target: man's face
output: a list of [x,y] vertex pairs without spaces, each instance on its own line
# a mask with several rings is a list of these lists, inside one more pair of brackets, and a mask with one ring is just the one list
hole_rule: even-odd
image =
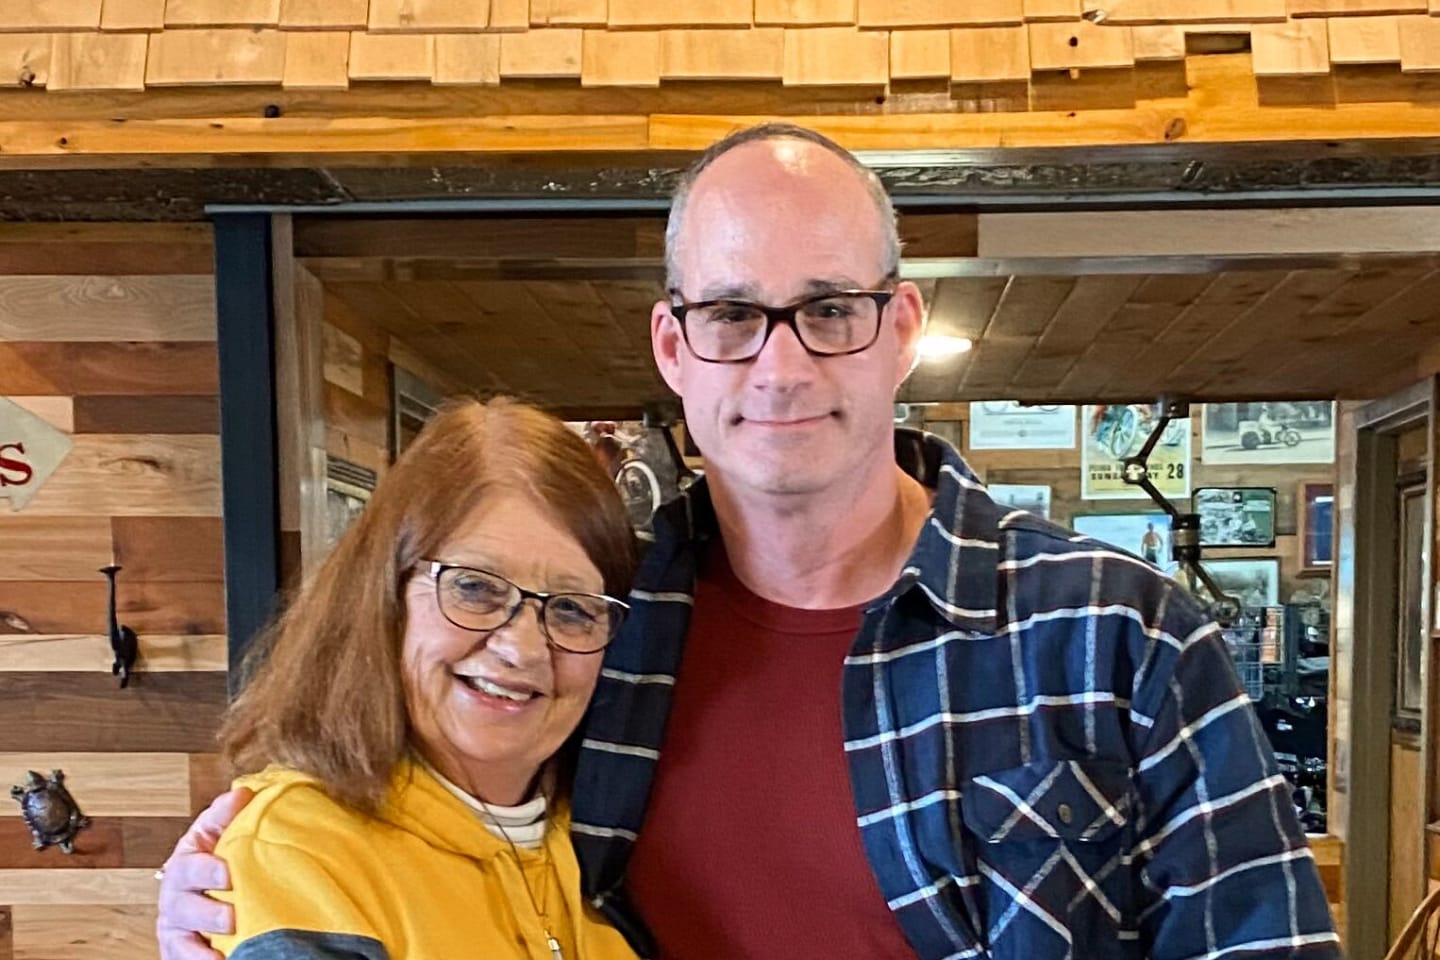
[[[817,494],[870,478],[877,463],[892,461],[893,395],[910,368],[923,321],[923,304],[914,284],[902,283],[882,316],[877,343],[857,355],[823,357],[808,354],[790,327],[777,326],[761,353],[751,361],[729,364],[706,363],[691,353],[665,300],[652,312],[652,342],[661,374],[683,400],[687,428],[706,457],[706,468],[738,489],[768,494]],[[860,177],[835,155],[807,141],[781,140],[746,144],[721,157],[703,173],[691,192],[676,255],[682,298],[689,302],[730,297],[776,306],[837,289],[884,289],[886,250],[880,215]]]

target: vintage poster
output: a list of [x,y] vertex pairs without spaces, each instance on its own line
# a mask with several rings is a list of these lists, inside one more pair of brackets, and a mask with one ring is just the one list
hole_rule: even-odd
[[[1139,487],[1125,483],[1122,465],[1124,458],[1138,454],[1158,421],[1155,405],[1147,404],[1104,404],[1084,406],[1082,416],[1082,498],[1091,500],[1148,499]],[[1172,421],[1152,453],[1147,464],[1152,482],[1162,493],[1173,501],[1187,500],[1191,494],[1191,433],[1189,420]]]
[[1206,404],[1203,408],[1201,458],[1205,464],[1264,464],[1333,463],[1335,455],[1334,404],[1329,401]]
[[986,486],[996,503],[1015,509],[1026,511],[1046,519],[1050,519],[1052,488],[1047,485],[1030,485],[997,483]]
[[1024,405],[1015,401],[988,401],[970,403],[969,449],[1074,449],[1076,441],[1076,407],[1068,405]]

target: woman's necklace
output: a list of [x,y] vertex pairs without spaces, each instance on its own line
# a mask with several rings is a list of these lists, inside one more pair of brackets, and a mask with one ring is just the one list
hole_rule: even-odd
[[[561,944],[551,933],[547,914],[537,901],[529,883],[518,848],[503,824],[484,800],[476,796],[477,800],[500,832],[514,854],[524,888],[541,925],[552,960],[564,960]],[[548,851],[543,838],[540,847],[543,857],[547,888],[550,863]]]

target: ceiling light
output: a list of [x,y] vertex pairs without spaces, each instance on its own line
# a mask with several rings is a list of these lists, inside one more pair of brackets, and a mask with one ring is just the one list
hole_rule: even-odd
[[969,338],[950,336],[923,336],[919,342],[918,351],[919,359],[923,362],[951,359],[972,350],[973,343]]

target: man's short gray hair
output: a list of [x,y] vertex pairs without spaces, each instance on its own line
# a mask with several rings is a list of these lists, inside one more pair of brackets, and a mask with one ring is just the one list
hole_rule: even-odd
[[709,147],[683,174],[674,192],[665,234],[666,277],[667,291],[679,290],[678,247],[690,192],[699,176],[721,156],[747,143],[786,139],[808,141],[821,147],[840,158],[860,176],[868,191],[879,215],[884,236],[883,264],[887,277],[898,276],[901,250],[896,214],[892,201],[883,184],[873,170],[862,163],[849,151],[824,135],[794,124],[774,122],[749,127],[731,134]]

